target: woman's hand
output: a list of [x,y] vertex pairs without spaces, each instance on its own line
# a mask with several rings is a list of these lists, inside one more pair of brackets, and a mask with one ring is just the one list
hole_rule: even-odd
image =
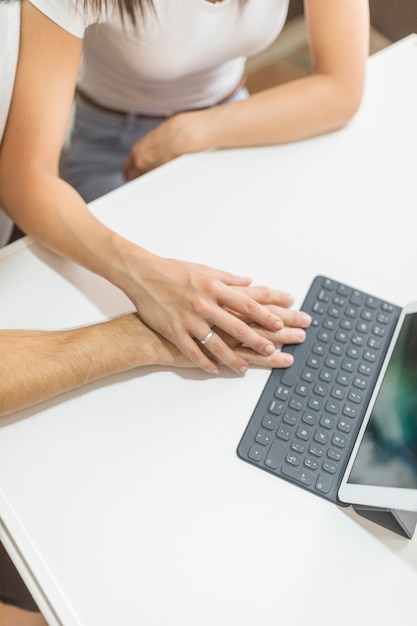
[[[194,364],[170,342],[154,331],[143,324],[136,314],[131,314],[123,319],[124,331],[124,336],[129,342],[130,351],[135,344],[135,337],[138,337],[139,344],[134,358],[138,359],[137,365],[157,365],[167,367],[193,368]],[[281,352],[281,348],[288,344],[299,344],[305,340],[305,332],[303,328],[287,325],[281,330],[276,332],[268,331],[253,324],[252,329],[261,336],[274,343],[275,349],[270,355],[263,355],[243,345],[239,341],[214,327],[214,332],[233,352],[246,361],[248,365],[267,368],[285,368],[291,366],[294,361],[293,357],[290,353]],[[288,322],[306,322],[305,315],[298,311],[288,311]]]
[[[128,274],[136,277],[133,290],[131,284],[126,291],[134,303],[142,320],[177,347],[193,365],[213,374],[219,373],[219,364],[224,364],[237,373],[245,373],[249,363],[245,356],[253,353],[269,357],[275,352],[276,332],[288,327],[278,338],[280,342],[293,338],[290,328],[307,328],[312,320],[302,312],[287,311],[293,300],[288,294],[264,287],[249,287],[250,280],[204,266],[149,255],[139,261],[134,257],[129,258]],[[205,344],[200,343],[212,330],[213,334]],[[225,341],[225,336],[230,337],[233,342]]]
[[122,165],[123,172],[127,181],[132,180],[149,171],[181,155],[198,151],[205,148],[202,144],[197,142],[199,132],[200,122],[204,124],[203,118],[207,117],[207,111],[195,111],[175,115],[168,118],[134,144],[129,154],[125,159]]

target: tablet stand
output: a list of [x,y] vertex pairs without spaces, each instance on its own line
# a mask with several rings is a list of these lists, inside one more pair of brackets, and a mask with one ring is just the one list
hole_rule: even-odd
[[417,513],[397,510],[373,507],[362,505],[353,505],[354,510],[363,517],[409,539],[412,539],[417,522]]

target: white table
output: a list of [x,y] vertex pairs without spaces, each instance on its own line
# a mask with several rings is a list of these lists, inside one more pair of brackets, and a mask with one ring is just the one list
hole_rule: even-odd
[[[268,626],[281,624],[344,625],[366,624],[414,626],[417,582],[417,538],[407,540],[357,516],[351,508],[340,508],[239,460],[234,452],[269,372],[252,369],[243,379],[227,374],[213,380],[198,372],[145,370],[115,376],[0,421],[0,535],[51,625],[80,626]],[[358,115],[347,128],[323,137],[282,147],[205,153],[181,158],[93,203],[92,210],[108,225],[161,255],[190,259],[251,276],[254,281],[292,291],[298,307],[314,275],[323,273],[402,305],[417,298],[416,193],[417,83],[417,36],[412,36],[370,58],[365,97]],[[0,252],[1,327],[61,328],[96,321],[132,308],[126,297],[104,281],[24,239]]]

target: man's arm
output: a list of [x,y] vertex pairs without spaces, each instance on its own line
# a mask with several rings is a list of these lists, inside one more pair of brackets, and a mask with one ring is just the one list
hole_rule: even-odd
[[158,345],[157,338],[133,313],[99,324],[67,330],[57,331],[5,330],[0,331],[0,415],[21,409],[66,391],[114,373],[141,365],[146,365],[156,361]]
[[[195,367],[192,363],[171,343],[143,323],[136,314],[132,313],[95,325],[60,331],[0,330],[0,416],[19,410],[106,376],[140,366],[155,365],[166,367]],[[260,334],[264,335],[279,348],[285,343],[301,343],[305,336],[303,327],[307,327],[310,320],[302,312],[287,310],[279,310],[287,322],[283,330],[274,332],[257,329]],[[266,357],[238,343],[233,338],[223,335],[224,340],[250,364],[269,368],[290,366],[293,361],[290,355],[278,351]]]

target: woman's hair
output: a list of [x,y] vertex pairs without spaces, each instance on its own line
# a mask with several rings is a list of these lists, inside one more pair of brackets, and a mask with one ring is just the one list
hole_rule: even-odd
[[[102,13],[106,13],[110,9],[116,9],[119,13],[123,21],[127,16],[133,24],[136,24],[137,15],[139,12],[143,16],[145,8],[154,9],[152,0],[82,0],[85,9],[93,10],[99,17]],[[240,5],[244,4],[247,0],[240,0]],[[0,0],[0,2],[5,1],[9,1],[7,0]]]
[[[96,13],[97,17],[104,13],[108,12],[111,9],[116,9],[123,20],[127,16],[135,25],[138,12],[143,15],[145,8],[154,9],[152,0],[76,0],[76,2],[82,2],[85,10],[89,9]],[[12,0],[0,0],[0,2],[8,2]]]
[[98,16],[114,8],[118,11],[123,21],[127,16],[133,24],[135,24],[138,13],[143,14],[145,7],[153,9],[152,0],[83,0],[84,8],[85,9],[93,10]]

